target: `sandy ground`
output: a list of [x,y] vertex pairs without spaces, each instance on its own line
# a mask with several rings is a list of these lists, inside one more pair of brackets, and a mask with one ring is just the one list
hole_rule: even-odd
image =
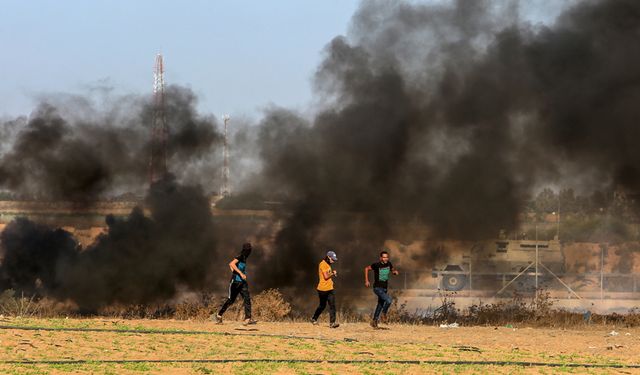
[[[608,369],[529,367],[522,366],[403,364],[348,364],[243,363],[242,360],[271,359],[285,360],[294,359],[332,361],[338,360],[503,361],[596,364],[640,364],[640,330],[600,326],[581,329],[565,329],[502,327],[476,327],[444,328],[427,326],[391,325],[375,330],[363,323],[343,324],[339,329],[329,329],[326,324],[315,326],[308,323],[266,323],[245,327],[238,322],[226,322],[222,325],[205,322],[158,320],[74,319],[2,319],[0,324],[13,327],[0,329],[0,373],[265,373],[312,373],[316,374],[349,373],[554,373],[561,370],[579,373],[640,373],[637,369]],[[154,360],[169,360],[235,359],[239,362],[218,364],[204,363],[154,363]],[[42,361],[63,360],[87,360],[96,362],[77,364],[7,364],[16,360]],[[105,360],[144,360],[150,362],[107,364],[98,362]],[[81,332],[68,330],[74,328],[87,328],[105,330],[98,332]],[[35,326],[50,329],[28,330],[17,328]],[[178,330],[183,332],[161,333],[168,330]],[[197,334],[187,334],[183,331],[197,331]]]

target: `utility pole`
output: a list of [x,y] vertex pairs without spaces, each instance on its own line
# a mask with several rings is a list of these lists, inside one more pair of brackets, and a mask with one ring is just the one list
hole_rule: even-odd
[[155,60],[153,89],[154,99],[153,120],[151,132],[151,155],[149,167],[149,183],[150,185],[165,178],[167,173],[167,152],[168,128],[165,115],[164,80],[164,67],[162,54],[158,54]]
[[559,236],[560,232],[560,194],[558,194],[558,204],[557,221],[557,225],[556,238],[559,242],[560,238]]
[[600,299],[602,300],[604,297],[604,254],[605,246],[607,245],[601,244],[600,246],[601,250],[600,275]]
[[535,258],[536,256],[535,263],[535,291],[537,297],[538,290],[538,286],[539,256],[538,233],[538,226],[536,222],[535,231],[535,239],[536,243],[535,248]]
[[228,137],[228,124],[230,117],[228,114],[223,115],[224,127],[224,136],[223,159],[222,182],[221,195],[225,197],[230,195],[231,191],[229,181],[230,174],[229,165],[229,160]]

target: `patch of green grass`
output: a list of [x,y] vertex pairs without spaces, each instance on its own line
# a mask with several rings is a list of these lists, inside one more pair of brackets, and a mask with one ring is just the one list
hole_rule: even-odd
[[52,364],[47,366],[49,367],[49,368],[64,372],[73,372],[77,371],[79,367],[83,367],[81,365],[75,364]]
[[199,366],[201,365],[194,367],[193,369],[196,373],[209,374],[213,374],[215,371],[209,367],[207,366]]
[[99,373],[105,375],[116,375],[119,373],[118,368],[116,364],[108,364],[92,363],[87,365],[87,368],[90,373]]
[[21,365],[13,365],[5,368],[0,368],[1,372],[6,374],[13,375],[43,375],[51,373],[49,370],[43,368]]
[[228,373],[269,374],[280,372],[293,372],[297,374],[315,374],[319,372],[333,374],[341,374],[346,373],[376,375],[411,373],[474,374],[496,373],[501,374],[514,374],[529,373],[532,369],[536,372],[545,374],[566,373],[585,373],[594,374],[617,373],[616,369],[594,369],[566,367],[539,367],[533,368],[522,366],[465,365],[397,364],[365,364],[361,363],[351,364],[264,362],[221,364],[189,364],[177,363],[161,364],[139,363],[113,364],[102,364],[97,362],[78,365],[32,365],[0,366],[0,373],[36,375],[48,374],[52,371],[59,372],[82,372],[106,374],[117,374],[130,371],[142,372],[157,371],[164,373],[174,372],[178,369],[188,369],[191,373],[206,374]]
[[136,362],[134,363],[123,363],[122,367],[128,370],[144,372],[147,372],[152,370],[154,366],[153,367],[150,363],[142,362]]
[[315,345],[311,343],[307,343],[296,340],[298,342],[290,342],[289,345],[298,349],[302,349],[311,350],[315,349],[317,347]]
[[234,371],[235,369],[239,370],[238,373],[257,374],[273,373],[282,367],[283,363],[263,362],[255,362],[251,363],[241,363],[234,366]]

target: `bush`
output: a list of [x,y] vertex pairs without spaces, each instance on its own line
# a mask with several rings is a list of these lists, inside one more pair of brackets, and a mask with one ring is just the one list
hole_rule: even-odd
[[258,294],[252,302],[254,306],[253,309],[256,318],[266,321],[280,321],[289,315],[291,308],[290,304],[284,298],[278,289],[269,289]]
[[22,292],[20,297],[15,296],[14,290],[8,289],[0,294],[0,310],[3,315],[18,317],[30,317],[36,314],[38,309],[38,305],[34,296],[26,298]]
[[[516,294],[511,301],[475,305],[463,310],[457,309],[455,305],[455,292],[442,292],[441,297],[441,306],[433,310],[410,312],[406,310],[406,303],[399,303],[399,297],[395,297],[388,314],[389,323],[414,324],[429,324],[456,323],[467,326],[484,325],[500,325],[517,324],[550,327],[570,327],[593,324],[632,327],[640,326],[640,309],[632,309],[626,314],[618,314],[614,313],[605,315],[567,311],[554,308],[549,292],[539,291],[533,299],[526,299]],[[126,319],[153,319],[206,320],[217,311],[223,300],[209,293],[194,294],[189,299],[176,303],[111,305],[90,313],[78,311],[77,306],[69,302],[59,302],[46,298],[21,296],[17,297],[12,289],[0,293],[0,313],[6,316],[27,317],[99,316]],[[253,317],[259,321],[308,320],[310,311],[292,311],[291,305],[278,289],[268,289],[252,297],[252,307]],[[342,306],[338,313],[340,322],[361,322],[370,320],[370,314],[363,314],[347,306]],[[244,318],[242,298],[238,297],[237,301],[228,310],[224,318],[240,320]],[[323,320],[329,315],[324,313]]]
[[123,319],[163,319],[174,318],[176,310],[174,306],[167,304],[151,304],[147,305],[143,304],[114,304],[99,309],[96,311],[90,312],[84,311],[78,312],[79,315],[86,316],[90,315],[100,316],[104,316]]
[[186,320],[193,319],[203,321],[209,319],[214,312],[215,308],[215,299],[214,295],[207,293],[202,293],[197,300],[189,300],[176,304],[175,309],[174,318],[180,320]]
[[[285,300],[281,292],[277,289],[268,289],[251,298],[252,299],[252,318],[262,321],[281,321],[287,317],[288,317],[291,312],[291,304]],[[244,310],[241,296],[238,296],[236,301],[227,311],[226,316],[233,317],[237,320],[244,319]],[[226,298],[220,302],[223,303]]]

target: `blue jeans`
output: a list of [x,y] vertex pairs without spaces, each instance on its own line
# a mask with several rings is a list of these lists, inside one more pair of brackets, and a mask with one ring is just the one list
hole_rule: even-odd
[[372,289],[378,298],[378,302],[375,310],[373,319],[377,321],[379,319],[381,312],[387,314],[388,310],[392,303],[392,298],[387,293],[387,288],[375,287]]

